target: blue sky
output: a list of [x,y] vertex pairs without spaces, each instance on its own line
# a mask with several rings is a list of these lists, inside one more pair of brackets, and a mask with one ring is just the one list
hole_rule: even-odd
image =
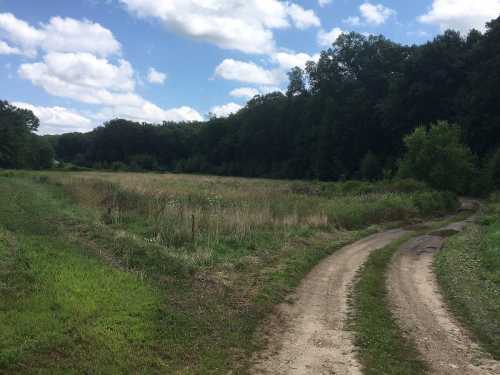
[[286,72],[292,67],[314,58],[342,32],[355,31],[368,34],[381,34],[404,44],[424,43],[446,28],[454,28],[466,33],[472,27],[484,30],[484,23],[500,14],[500,0],[383,0],[377,1],[351,0],[72,0],[0,0],[0,72],[4,99],[34,111],[41,120],[40,134],[89,130],[116,116],[140,121],[159,122],[164,120],[191,121],[207,118],[209,111],[221,116],[238,110],[252,95],[286,88]]

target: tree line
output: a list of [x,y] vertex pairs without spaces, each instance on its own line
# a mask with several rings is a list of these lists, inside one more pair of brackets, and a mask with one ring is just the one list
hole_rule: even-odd
[[398,171],[407,146],[404,138],[422,126],[430,130],[431,125],[443,120],[454,125],[453,135],[467,150],[467,157],[477,172],[487,165],[491,166],[500,142],[500,17],[488,23],[484,34],[474,29],[465,35],[449,30],[423,45],[401,45],[381,36],[364,36],[358,33],[342,34],[329,50],[322,51],[319,61],[307,63],[305,69],[295,68],[289,73],[289,85],[286,93],[277,92],[254,97],[237,113],[226,118],[212,118],[207,122],[147,124],[118,119],[110,121],[86,134],[73,133],[51,138],[58,160],[83,167],[109,169],[158,170],[256,177],[333,180],[357,178],[379,178],[393,175]]

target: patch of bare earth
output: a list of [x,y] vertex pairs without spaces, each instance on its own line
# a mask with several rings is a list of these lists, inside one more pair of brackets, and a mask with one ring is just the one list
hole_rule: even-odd
[[317,265],[302,282],[294,295],[289,298],[289,303],[280,304],[263,329],[267,342],[266,349],[256,354],[250,374],[336,374],[340,375],[361,374],[361,367],[357,360],[351,332],[347,331],[348,301],[352,283],[357,272],[367,259],[371,252],[384,247],[403,236],[406,232],[402,230],[393,230],[371,236],[341,249]]
[[500,363],[494,361],[481,351],[467,330],[456,321],[447,309],[439,288],[433,269],[434,254],[441,249],[447,236],[462,231],[467,222],[463,222],[454,224],[428,235],[415,238],[403,245],[395,256],[389,272],[388,281],[389,296],[393,310],[401,327],[415,342],[424,360],[429,366],[431,374],[444,375],[458,374],[471,375],[500,375]]

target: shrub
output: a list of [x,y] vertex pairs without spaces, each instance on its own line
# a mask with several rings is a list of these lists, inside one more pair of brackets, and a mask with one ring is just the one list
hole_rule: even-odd
[[456,195],[452,193],[448,192],[424,192],[416,193],[413,197],[413,202],[415,206],[418,210],[420,214],[426,216],[437,213],[442,213],[447,212],[458,207],[458,201]]
[[474,174],[473,157],[469,148],[461,143],[461,132],[457,125],[451,125],[446,122],[439,122],[430,126],[430,128],[422,127],[417,128],[412,134],[405,137],[407,152],[404,158],[400,163],[399,177],[412,177],[425,182],[436,189],[453,191],[462,194],[468,192],[470,188],[470,180]]

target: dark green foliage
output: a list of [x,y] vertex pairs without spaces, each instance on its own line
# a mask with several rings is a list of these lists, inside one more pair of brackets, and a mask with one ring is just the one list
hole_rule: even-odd
[[31,111],[23,109],[17,108],[4,101],[0,101],[0,168],[30,168],[37,169],[50,168],[52,165],[54,154],[53,148],[47,139],[44,139],[33,134],[38,128],[39,124],[39,120]]
[[362,160],[360,168],[361,174],[364,179],[372,181],[381,178],[382,174],[382,168],[380,163],[377,157],[370,151],[366,155]]
[[426,182],[434,188],[462,193],[469,191],[469,184],[474,172],[473,160],[471,151],[461,143],[460,129],[456,126],[443,122],[439,122],[430,126],[430,128],[420,127],[404,139],[406,144],[407,152],[400,164],[399,174],[403,177],[410,177]]

